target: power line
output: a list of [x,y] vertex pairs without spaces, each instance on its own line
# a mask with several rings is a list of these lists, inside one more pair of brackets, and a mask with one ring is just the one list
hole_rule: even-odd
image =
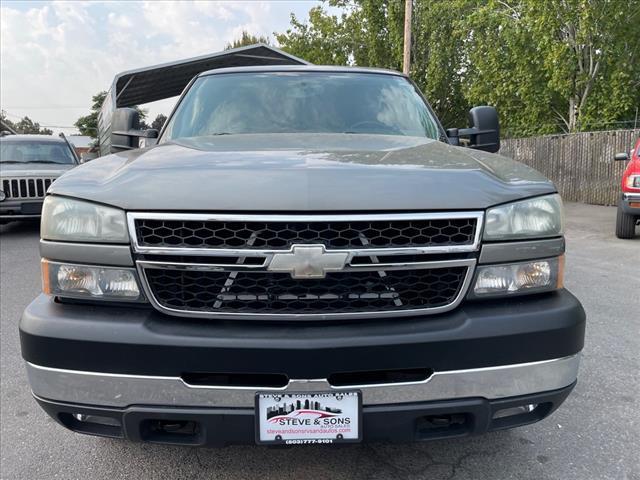
[[53,106],[49,107],[45,106],[3,106],[3,108],[18,109],[38,109],[45,110],[50,109],[48,110],[67,109],[89,109],[86,105],[84,106]]

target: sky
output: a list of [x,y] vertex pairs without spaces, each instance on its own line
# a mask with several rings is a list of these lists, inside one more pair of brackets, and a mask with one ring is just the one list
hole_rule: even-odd
[[[54,132],[75,133],[71,127],[78,117],[89,113],[91,98],[97,92],[108,89],[115,75],[122,71],[219,51],[228,43],[239,37],[243,29],[255,35],[269,36],[274,44],[273,33],[287,31],[291,12],[302,20],[307,20],[309,9],[317,5],[317,1],[155,1],[10,1],[0,0],[0,108],[6,112],[10,120],[15,121],[26,115],[44,126],[51,126]],[[169,114],[174,102],[172,98],[146,105],[151,120],[159,113]]]

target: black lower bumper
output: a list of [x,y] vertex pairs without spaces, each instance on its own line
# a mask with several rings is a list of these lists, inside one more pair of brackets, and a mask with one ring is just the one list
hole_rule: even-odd
[[436,372],[532,362],[569,356],[582,351],[586,316],[580,304],[566,289],[549,294],[483,302],[467,302],[455,310],[444,314],[411,318],[352,322],[304,324],[234,321],[227,322],[170,317],[146,308],[60,304],[45,296],[38,297],[25,310],[20,323],[22,355],[26,361],[44,367],[120,374],[178,376],[191,372],[282,374],[291,379],[327,378],[336,373],[395,369],[426,368]]
[[[78,433],[127,439],[140,442],[218,447],[235,444],[251,444],[255,442],[255,425],[254,410],[246,408],[184,408],[165,406],[132,406],[126,409],[104,408],[55,402],[37,398],[38,403],[53,418],[65,427]],[[547,417],[562,404],[576,383],[562,389],[529,395],[493,400],[474,398],[444,401],[391,405],[363,406],[363,442],[412,442],[473,435],[535,423]],[[513,408],[535,405],[531,411],[521,410],[505,416],[497,416],[496,412],[510,412]]]
[[29,218],[40,218],[43,202],[41,201],[26,201],[22,202],[18,201],[4,201],[0,206],[0,219],[5,220],[17,220]]

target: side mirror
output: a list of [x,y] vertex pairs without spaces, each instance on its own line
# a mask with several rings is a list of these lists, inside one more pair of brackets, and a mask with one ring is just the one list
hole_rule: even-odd
[[155,129],[145,130],[140,130],[140,117],[138,111],[132,108],[118,108],[113,113],[111,125],[111,140],[110,151],[112,153],[139,148],[139,138],[157,138],[159,132]]
[[[463,145],[472,148],[494,153],[500,150],[500,143],[499,122],[497,110],[493,107],[489,106],[481,106],[472,108],[469,112],[468,116],[470,127],[462,129],[453,128],[446,131],[452,145]],[[461,141],[461,137],[468,137],[468,138]]]
[[623,152],[624,153],[619,153],[615,154],[614,159],[616,161],[625,161],[629,160],[629,156],[628,154]]
[[144,148],[156,145],[158,140],[157,138],[159,133],[157,129],[149,129],[145,131],[145,136],[139,140],[139,148]]

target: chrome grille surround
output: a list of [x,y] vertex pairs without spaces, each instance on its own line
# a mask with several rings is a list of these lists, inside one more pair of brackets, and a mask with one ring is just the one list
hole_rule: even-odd
[[41,199],[45,197],[46,192],[49,187],[57,177],[3,177],[0,180],[0,187],[5,194],[7,200],[18,200]]
[[[288,249],[293,245],[322,243],[327,249],[384,248],[413,247],[451,245],[469,245],[473,243],[476,226],[474,218],[409,218],[403,219],[365,220],[361,220],[293,221],[235,221],[222,218],[214,220],[136,219],[136,239],[141,247],[197,248]],[[363,236],[367,243],[363,245]]]
[[[315,215],[311,214],[274,215],[248,214],[206,214],[146,213],[130,212],[128,216],[128,224],[137,266],[147,298],[157,310],[175,316],[191,317],[278,320],[324,320],[410,316],[418,314],[434,314],[450,310],[458,306],[466,294],[474,272],[480,240],[484,218],[482,212],[462,212]],[[338,312],[311,312],[307,309],[302,313],[287,313],[232,311],[192,310],[173,308],[157,297],[146,273],[149,269],[155,269],[227,273],[231,286],[238,274],[277,275],[267,270],[274,256],[293,250],[293,246],[283,249],[234,248],[155,247],[139,244],[135,222],[142,219],[192,221],[263,222],[324,222],[403,221],[433,219],[468,219],[476,223],[472,243],[464,245],[438,245],[382,248],[370,247],[366,238],[362,238],[362,247],[344,249],[326,248],[326,253],[344,253],[346,257],[345,267],[339,273],[360,272],[377,272],[383,279],[386,271],[404,270],[421,271],[465,267],[466,271],[456,295],[450,303],[433,307],[388,309]],[[305,246],[326,246],[323,244],[301,244]],[[223,297],[229,290],[218,292]],[[347,293],[342,299],[353,297]],[[301,282],[310,282],[302,278]]]

